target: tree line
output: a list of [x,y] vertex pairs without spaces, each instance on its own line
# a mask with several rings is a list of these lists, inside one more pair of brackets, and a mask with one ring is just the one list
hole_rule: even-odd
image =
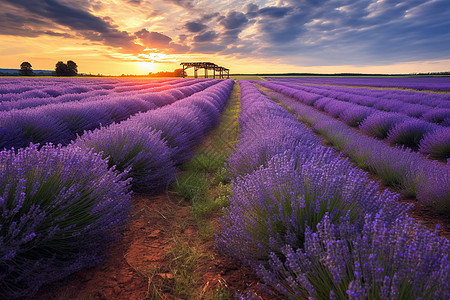
[[[77,65],[74,61],[70,60],[65,63],[62,61],[58,61],[55,67],[55,71],[52,72],[52,75],[57,76],[76,76],[78,73],[78,67]],[[32,76],[36,75],[32,69],[32,65],[28,62],[22,62],[20,66],[20,68],[19,73],[18,71],[19,76]]]

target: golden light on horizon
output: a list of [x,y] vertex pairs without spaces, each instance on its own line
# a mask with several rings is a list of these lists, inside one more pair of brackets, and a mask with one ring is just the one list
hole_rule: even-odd
[[155,66],[156,68],[154,61],[148,60],[143,61],[137,62],[137,64],[142,71],[146,73],[153,72],[155,71]]

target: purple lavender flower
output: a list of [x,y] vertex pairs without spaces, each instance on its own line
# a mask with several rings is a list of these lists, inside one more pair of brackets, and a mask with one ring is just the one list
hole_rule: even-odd
[[321,97],[323,98],[320,98],[313,104],[317,109],[324,110],[324,107],[330,102],[334,100],[331,98],[325,97]]
[[305,83],[324,84],[341,85],[364,86],[379,87],[412,89],[423,90],[446,91],[450,91],[450,80],[446,77],[398,77],[394,78],[390,77],[357,77],[353,76],[349,77],[324,77],[264,77],[268,80],[297,83]]
[[[237,177],[232,180],[233,191],[229,206],[221,220],[221,229],[217,237],[217,247],[225,253],[256,269],[260,266],[267,266],[268,257],[278,257],[284,244],[297,248],[302,248],[305,241],[305,233],[307,226],[314,228],[325,215],[329,215],[335,222],[344,217],[361,226],[364,222],[361,216],[372,211],[385,211],[384,218],[390,222],[403,215],[408,206],[399,204],[396,200],[397,196],[386,191],[380,194],[376,183],[368,182],[367,174],[352,167],[349,162],[336,155],[332,149],[322,147],[315,136],[310,135],[310,130],[300,125],[288,112],[272,102],[249,84],[241,81],[242,112],[240,117],[241,131],[240,141],[229,161],[232,173]],[[271,279],[278,283],[276,276]],[[280,264],[274,261],[274,265]]]
[[28,110],[24,111],[12,111],[5,115],[0,115],[0,149],[7,148],[16,147],[18,148],[25,147],[32,142],[53,142],[58,143],[65,142],[65,143],[69,142],[72,135],[71,134],[66,124],[50,116],[44,115]]
[[398,124],[391,129],[388,134],[387,141],[392,144],[403,145],[412,149],[418,149],[421,140],[423,136],[436,130],[439,130],[439,126],[424,121],[418,120],[413,120]]
[[419,152],[429,156],[434,159],[446,160],[446,159],[450,158],[450,127],[445,127],[447,128],[437,130],[433,132],[426,134],[420,142],[419,148]]
[[309,297],[325,299],[332,295],[338,299],[403,299],[447,299],[450,295],[450,265],[449,261],[450,247],[448,240],[439,237],[418,224],[410,218],[401,218],[392,223],[386,222],[380,214],[376,216],[366,215],[366,220],[362,229],[352,224],[345,218],[335,225],[327,215],[317,226],[317,233],[307,229],[304,248],[296,249],[289,245],[283,246],[282,253],[284,258],[282,263],[277,256],[271,255],[269,266],[260,265],[257,272],[264,281],[291,299],[302,299]]
[[350,126],[354,127],[358,126],[362,123],[363,123],[366,118],[370,116],[376,112],[377,111],[373,109],[368,107],[354,105],[350,107],[349,107],[343,111],[339,114],[339,118],[343,120],[344,122]]
[[361,123],[360,128],[361,131],[371,136],[382,139],[386,138],[390,129],[396,125],[404,122],[409,119],[408,117],[398,113],[382,112],[376,112],[368,117]]
[[330,101],[324,106],[323,110],[329,114],[330,115],[336,118],[337,117],[346,110],[348,110],[354,107],[355,106],[350,103],[337,100],[332,100],[334,101]]
[[[18,148],[27,146],[30,142],[39,143],[49,142],[66,144],[86,130],[93,130],[101,125],[106,126],[114,122],[120,122],[139,112],[147,111],[165,105],[172,103],[184,97],[190,93],[198,92],[217,83],[215,80],[200,81],[180,80],[166,80],[161,82],[159,87],[154,83],[138,86],[133,82],[124,82],[117,84],[115,89],[106,95],[98,96],[101,92],[95,91],[90,87],[73,86],[69,88],[61,88],[53,93],[51,89],[43,89],[38,93],[26,92],[31,95],[50,95],[54,97],[50,102],[47,98],[35,98],[17,106],[20,110],[0,111],[0,131],[2,135],[0,142],[0,149],[13,147]],[[83,92],[86,94],[81,99],[77,97],[72,100],[63,98],[65,92],[71,93],[76,92]],[[4,105],[5,109],[14,107],[14,105]],[[177,87],[184,88],[184,93],[178,91]],[[25,108],[28,103],[35,108]],[[43,82],[42,86],[46,86],[49,82]],[[97,80],[92,84],[98,84]],[[63,83],[71,82],[68,80]]]
[[160,131],[150,130],[136,123],[125,123],[111,126],[107,128],[102,128],[86,133],[75,141],[73,144],[79,147],[89,149],[102,154],[103,158],[108,158],[109,167],[115,166],[120,171],[129,170],[129,175],[132,179],[133,190],[137,192],[154,193],[158,192],[167,186],[174,180],[175,170],[174,164],[171,158],[172,154],[170,149],[162,139]]
[[29,147],[15,150],[0,151],[0,158],[0,292],[1,298],[7,299],[32,296],[40,286],[64,277],[83,268],[95,265],[104,257],[107,246],[118,237],[117,234],[121,231],[131,206],[129,188],[129,180],[125,180],[126,173],[119,174],[108,167],[107,161],[95,153],[76,147],[67,147],[44,145],[39,149],[37,144]]
[[443,126],[450,126],[450,123],[446,125],[444,121],[447,119],[450,119],[450,109],[442,108],[435,108],[423,114],[423,119],[429,122],[431,122],[442,125]]

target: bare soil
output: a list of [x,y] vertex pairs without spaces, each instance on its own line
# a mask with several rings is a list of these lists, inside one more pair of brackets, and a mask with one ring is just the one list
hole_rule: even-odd
[[[175,196],[166,193],[161,195],[151,197],[139,195],[134,197],[132,215],[123,234],[123,238],[114,244],[110,250],[110,254],[104,263],[94,268],[83,270],[72,275],[62,280],[43,287],[33,299],[41,300],[60,299],[100,299],[104,300],[115,299],[209,299],[214,292],[221,287],[230,290],[233,294],[249,292],[260,299],[278,299],[264,292],[257,285],[258,279],[250,270],[219,254],[214,247],[214,236],[205,241],[199,236],[198,229],[191,215],[191,207],[178,201]],[[194,272],[199,278],[198,294],[193,297],[174,296],[174,285],[173,258],[170,254],[170,250],[179,238],[191,247],[203,247],[202,251],[209,254],[200,258]],[[217,224],[218,215],[210,221]]]

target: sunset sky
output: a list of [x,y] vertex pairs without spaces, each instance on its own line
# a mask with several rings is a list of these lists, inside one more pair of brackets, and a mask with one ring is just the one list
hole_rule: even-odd
[[143,74],[179,68],[179,62],[208,61],[230,68],[231,73],[273,73],[296,72],[335,73],[343,72],[398,73],[450,71],[450,0],[424,0],[332,1],[304,0],[270,1],[257,0],[251,1],[159,0],[0,0],[0,68],[19,68],[20,62],[29,61],[35,69],[53,70],[57,61],[74,60],[78,65],[79,72],[109,75],[132,74]]

